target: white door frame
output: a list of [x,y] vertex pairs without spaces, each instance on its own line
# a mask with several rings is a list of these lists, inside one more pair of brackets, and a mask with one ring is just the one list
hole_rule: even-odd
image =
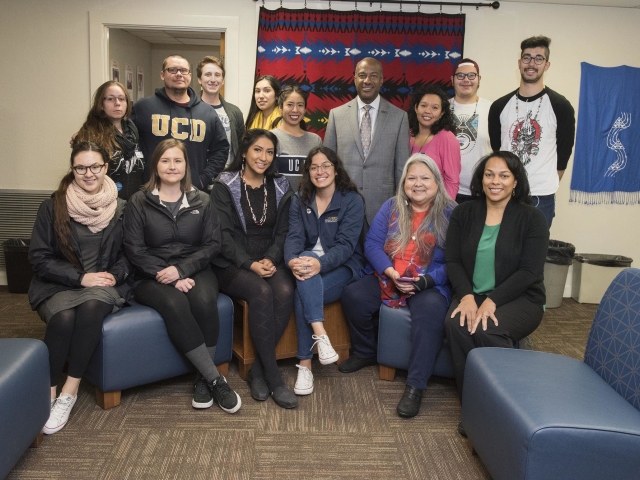
[[[239,99],[239,17],[234,17],[199,15],[178,15],[154,12],[131,12],[119,11],[89,11],[89,18],[90,88],[90,96],[103,83],[110,79],[109,28],[130,29],[140,28],[149,29],[163,29],[197,31],[225,31],[225,66],[226,78],[232,80],[225,82],[225,97],[232,99]],[[146,75],[153,75],[155,72],[145,72]]]

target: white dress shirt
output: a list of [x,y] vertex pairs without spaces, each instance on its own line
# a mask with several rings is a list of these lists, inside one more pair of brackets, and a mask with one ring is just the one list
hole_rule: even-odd
[[[371,108],[369,109],[369,113],[371,120],[371,132],[372,140],[374,134],[377,115],[379,110],[380,102],[380,95],[378,95],[375,100],[370,103]],[[358,125],[361,125],[362,118],[365,112],[364,106],[367,105],[357,95],[358,115]]]

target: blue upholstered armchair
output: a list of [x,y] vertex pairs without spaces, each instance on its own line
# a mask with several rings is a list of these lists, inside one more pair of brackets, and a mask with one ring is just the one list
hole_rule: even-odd
[[470,441],[494,480],[534,479],[539,480],[640,479],[640,270],[628,268],[619,274],[606,291],[594,318],[583,362],[560,355],[541,352],[494,348],[476,348],[468,355],[462,401],[462,422]]

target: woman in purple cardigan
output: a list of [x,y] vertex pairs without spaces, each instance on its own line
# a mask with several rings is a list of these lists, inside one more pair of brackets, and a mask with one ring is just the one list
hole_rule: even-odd
[[385,202],[374,218],[365,243],[365,255],[370,264],[366,277],[345,287],[342,297],[342,305],[349,324],[353,349],[353,355],[339,366],[340,372],[349,373],[376,363],[376,345],[372,319],[382,303],[393,308],[408,307],[411,313],[412,345],[405,392],[397,407],[397,413],[402,417],[414,417],[419,411],[423,392],[432,373],[437,355],[444,337],[444,321],[451,295],[446,272],[444,248],[449,216],[455,204],[447,194],[440,171],[432,159],[422,154],[413,154],[405,165],[396,196]]

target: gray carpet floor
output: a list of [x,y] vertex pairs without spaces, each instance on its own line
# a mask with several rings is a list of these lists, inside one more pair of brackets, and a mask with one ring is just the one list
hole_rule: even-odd
[[[96,406],[92,387],[83,381],[78,400],[67,426],[57,434],[45,437],[41,446],[27,451],[9,475],[9,479],[315,479],[489,479],[480,459],[472,454],[466,440],[456,432],[460,409],[453,380],[432,378],[425,393],[420,414],[409,420],[398,418],[395,409],[404,389],[405,372],[398,372],[395,382],[379,381],[377,367],[369,367],[350,375],[339,374],[335,365],[325,366],[314,363],[315,393],[300,399],[296,410],[282,410],[273,401],[257,402],[250,398],[248,386],[238,377],[236,364],[232,361],[227,381],[241,396],[244,405],[238,413],[230,416],[216,407],[202,411],[191,408],[192,375],[188,375],[123,391],[121,406],[105,411]],[[562,354],[582,359],[587,337],[596,306],[580,304],[566,298],[560,308],[547,311],[540,327],[532,336],[534,349]],[[9,293],[0,290],[0,337],[27,337],[43,339],[45,326],[28,306],[26,295]],[[287,384],[293,388],[296,374],[295,359],[279,363]]]

